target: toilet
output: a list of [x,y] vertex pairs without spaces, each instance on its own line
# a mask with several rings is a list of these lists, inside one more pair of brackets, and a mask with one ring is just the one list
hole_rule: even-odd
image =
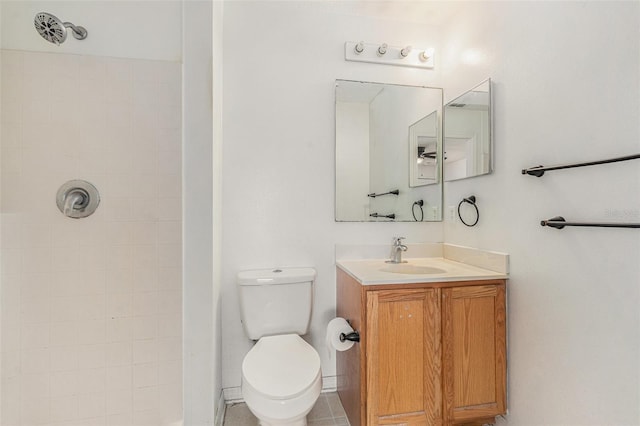
[[279,269],[254,270],[239,272],[237,278],[242,322],[245,333],[250,339],[257,341],[242,362],[242,395],[249,409],[259,419],[261,426],[306,426],[306,415],[310,412],[318,398],[322,387],[322,379],[319,356],[315,349],[300,337],[308,332],[313,304],[313,288],[316,272],[314,268],[283,268]]

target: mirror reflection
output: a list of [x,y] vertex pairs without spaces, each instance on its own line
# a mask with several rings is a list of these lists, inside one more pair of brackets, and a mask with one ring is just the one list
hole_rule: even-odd
[[444,180],[449,181],[458,180],[493,172],[492,149],[491,112],[491,81],[489,79],[446,104],[444,108]]
[[342,80],[337,80],[335,88],[336,142],[336,221],[440,221],[442,216],[442,172],[441,168],[442,138],[442,89]]
[[413,187],[432,184],[437,184],[440,180],[441,170],[441,166],[438,138],[438,115],[436,110],[431,113],[409,127],[409,153],[410,181],[409,185]]

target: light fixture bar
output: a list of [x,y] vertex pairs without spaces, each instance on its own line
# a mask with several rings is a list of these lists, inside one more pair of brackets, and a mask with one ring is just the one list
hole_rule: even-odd
[[381,42],[377,44],[360,42],[345,42],[345,60],[350,61],[376,63],[390,65],[430,69],[434,68],[434,48],[429,48],[425,49],[408,46],[391,46]]

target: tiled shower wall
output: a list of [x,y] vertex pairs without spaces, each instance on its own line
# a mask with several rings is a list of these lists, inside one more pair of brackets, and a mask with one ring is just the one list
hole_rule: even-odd
[[[182,418],[181,321],[181,72],[179,63],[2,50],[1,62],[1,226],[0,230],[1,282],[1,426],[23,425],[159,425],[178,424]],[[56,191],[65,181],[82,178],[97,186],[102,199],[96,213],[84,219],[71,219],[62,215],[55,204]]]

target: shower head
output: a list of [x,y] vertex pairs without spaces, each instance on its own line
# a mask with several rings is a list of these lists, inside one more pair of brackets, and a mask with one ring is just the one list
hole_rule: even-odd
[[67,36],[67,27],[72,30],[73,37],[79,40],[83,40],[87,37],[87,33],[86,29],[80,26],[76,26],[68,22],[63,22],[54,15],[44,12],[39,12],[34,19],[34,25],[39,34],[46,40],[57,45],[59,45],[65,41]]

